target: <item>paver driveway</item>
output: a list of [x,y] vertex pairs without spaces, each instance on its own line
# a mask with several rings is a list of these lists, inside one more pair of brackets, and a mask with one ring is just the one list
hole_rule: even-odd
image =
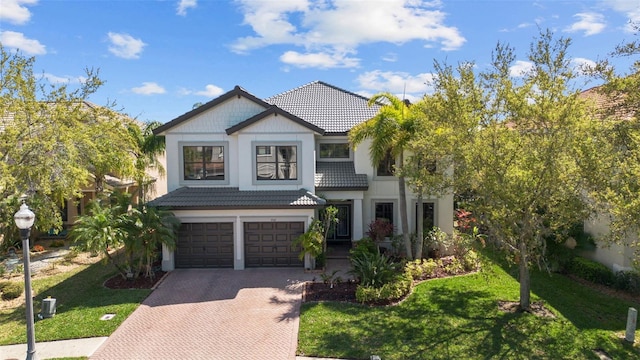
[[171,272],[163,282],[93,355],[91,359],[135,360],[140,359],[294,359],[295,355],[303,281],[314,277],[300,269],[250,269],[239,271],[228,269],[182,269]]

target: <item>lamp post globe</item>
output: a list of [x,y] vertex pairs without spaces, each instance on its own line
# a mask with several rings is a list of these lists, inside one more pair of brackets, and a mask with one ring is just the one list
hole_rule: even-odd
[[31,287],[29,242],[30,231],[35,221],[35,215],[24,202],[21,206],[19,211],[15,213],[14,218],[15,224],[20,230],[20,234],[22,241],[24,268],[25,290],[26,312],[27,338],[27,351],[26,360],[36,360],[35,342],[34,321],[34,315],[32,294]]

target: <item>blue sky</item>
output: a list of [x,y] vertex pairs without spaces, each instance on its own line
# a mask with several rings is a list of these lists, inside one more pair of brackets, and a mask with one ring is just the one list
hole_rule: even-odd
[[[542,30],[550,29],[558,36],[570,37],[574,42],[569,51],[576,64],[605,59],[617,44],[638,39],[629,22],[640,23],[640,0],[551,1],[485,0],[424,1],[416,0],[186,0],[0,0],[0,41],[7,50],[20,49],[24,56],[36,56],[35,73],[45,75],[51,82],[76,84],[81,81],[85,68],[99,69],[101,78],[107,82],[90,100],[101,106],[115,100],[122,111],[142,121],[156,120],[164,123],[192,109],[195,103],[206,102],[239,85],[261,99],[318,80],[367,96],[383,91],[415,99],[428,92],[434,59],[454,65],[461,61],[474,61],[479,69],[485,69],[499,40],[516,48],[518,58],[513,74],[527,67],[526,53],[533,38]],[[617,60],[624,70],[627,65],[623,60]],[[585,83],[585,89],[595,83]]]

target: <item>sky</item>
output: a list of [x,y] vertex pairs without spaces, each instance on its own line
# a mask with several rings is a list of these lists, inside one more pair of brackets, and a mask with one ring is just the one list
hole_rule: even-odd
[[[238,85],[259,98],[266,98],[317,80],[366,96],[385,91],[414,101],[430,91],[434,60],[451,65],[472,60],[479,71],[486,70],[498,42],[514,47],[518,56],[511,71],[516,77],[530,66],[527,55],[531,43],[540,32],[549,29],[558,37],[572,38],[569,55],[576,66],[607,58],[616,45],[639,39],[631,24],[640,24],[640,0],[533,1],[513,0],[228,0],[0,0],[0,41],[6,50],[35,58],[34,73],[53,83],[75,86],[84,79],[85,69],[96,69],[105,83],[89,100],[101,106],[115,101],[117,109],[141,121],[167,122],[192,109],[195,104],[210,101]],[[615,58],[613,63],[628,71],[629,60]],[[585,78],[584,89],[597,84]]]

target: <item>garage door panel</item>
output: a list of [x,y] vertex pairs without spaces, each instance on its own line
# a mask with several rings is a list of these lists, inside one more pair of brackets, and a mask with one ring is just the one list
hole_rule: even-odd
[[258,222],[254,223],[245,223],[244,227],[245,231],[245,267],[298,267],[304,265],[298,258],[300,251],[300,247],[295,247],[291,244],[298,236],[304,232],[304,222]]
[[233,243],[234,239],[233,232],[234,227],[232,223],[183,223],[180,229],[175,254],[176,268],[229,267],[233,267]]

